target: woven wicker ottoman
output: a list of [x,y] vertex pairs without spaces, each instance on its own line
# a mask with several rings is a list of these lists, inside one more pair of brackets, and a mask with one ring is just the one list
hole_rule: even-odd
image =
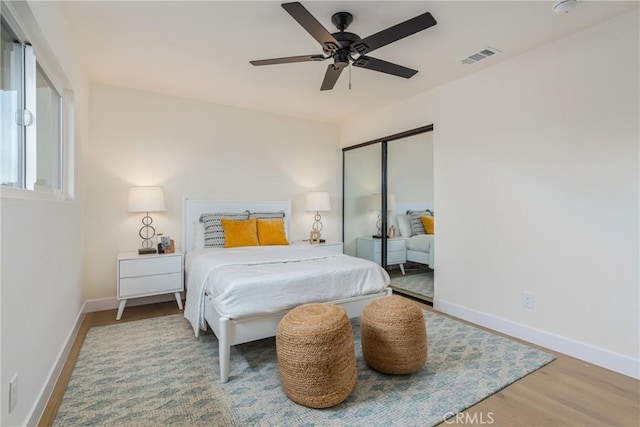
[[427,339],[426,326],[422,310],[414,303],[405,298],[397,296],[388,296],[373,301],[367,305],[363,311],[361,319],[361,337],[363,356],[368,365],[380,372],[390,374],[408,374],[420,371],[427,359]]
[[313,408],[324,408],[334,406],[346,399],[354,388],[357,377],[352,329],[345,310],[341,307],[331,304],[313,303],[300,306],[290,311],[278,324],[276,338],[277,357],[283,390],[290,399],[299,404]]

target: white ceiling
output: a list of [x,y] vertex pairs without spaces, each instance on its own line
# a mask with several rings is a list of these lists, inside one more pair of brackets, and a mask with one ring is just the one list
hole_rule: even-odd
[[[371,56],[419,70],[418,74],[409,80],[354,67],[351,72],[352,87],[349,91],[349,72],[345,70],[332,91],[319,91],[328,61],[254,67],[248,63],[252,60],[321,53],[320,45],[275,1],[172,1],[113,2],[109,1],[62,2],[71,30],[91,81],[210,102],[329,122],[340,122],[357,112],[397,101],[485,68],[638,7],[638,1],[580,1],[571,13],[559,15],[552,11],[553,1],[410,1],[406,2],[332,1],[307,1],[302,3],[330,33],[337,31],[330,20],[333,13],[344,10],[353,14],[354,20],[348,30],[364,37],[428,11],[439,23],[435,26],[372,52]],[[459,60],[487,47],[497,48],[504,52],[473,65],[462,65]]]

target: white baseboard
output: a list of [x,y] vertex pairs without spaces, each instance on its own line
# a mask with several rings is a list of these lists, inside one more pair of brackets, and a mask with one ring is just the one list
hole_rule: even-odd
[[640,379],[640,361],[629,357],[585,343],[551,333],[495,316],[439,299],[434,299],[434,309],[447,314],[488,328],[525,341],[562,353],[611,370],[636,379]]
[[86,302],[81,308],[78,314],[74,325],[57,357],[54,365],[49,373],[48,378],[41,391],[38,398],[32,408],[26,426],[36,426],[41,418],[68,357],[70,350],[74,343],[85,316],[85,312]]
[[[95,299],[86,301],[85,306],[85,313],[108,310],[117,309],[119,302],[114,296],[109,298]],[[173,293],[169,294],[158,295],[147,297],[129,299],[127,302],[126,307],[130,307],[149,304],[170,301],[175,301],[175,297]]]

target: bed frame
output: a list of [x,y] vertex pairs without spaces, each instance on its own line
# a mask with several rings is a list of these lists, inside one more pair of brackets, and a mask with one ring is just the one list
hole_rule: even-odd
[[[229,381],[230,353],[231,346],[275,336],[278,323],[287,314],[288,310],[270,314],[234,319],[222,316],[208,300],[205,303],[205,319],[218,339],[219,347],[220,382]],[[285,214],[285,230],[289,237],[289,221],[291,217],[291,200],[283,201],[212,201],[183,199],[183,210],[182,239],[185,252],[194,250],[195,224],[202,213],[225,212],[264,211],[274,211],[283,210]],[[384,292],[326,302],[342,306],[350,318],[359,317],[364,307],[372,301],[381,297],[391,295],[391,288],[387,288]]]

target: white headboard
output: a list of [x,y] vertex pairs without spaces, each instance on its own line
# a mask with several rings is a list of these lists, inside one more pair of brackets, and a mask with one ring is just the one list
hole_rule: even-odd
[[183,250],[188,253],[194,249],[195,225],[199,220],[201,214],[206,213],[216,213],[220,212],[231,213],[241,213],[248,210],[252,212],[265,211],[284,211],[285,215],[284,222],[286,235],[289,236],[289,225],[291,218],[291,200],[279,201],[221,201],[185,199],[183,201],[183,210],[182,233]]

